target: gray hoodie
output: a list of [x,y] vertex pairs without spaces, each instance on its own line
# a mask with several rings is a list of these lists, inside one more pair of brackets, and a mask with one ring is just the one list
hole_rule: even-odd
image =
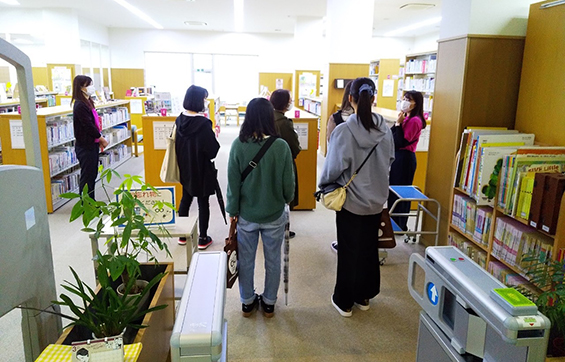
[[348,188],[346,200],[343,208],[357,215],[370,215],[380,213],[388,197],[389,177],[390,166],[394,160],[394,143],[392,133],[382,116],[373,113],[373,120],[378,129],[371,129],[369,133],[357,119],[357,115],[353,114],[343,123],[337,126],[331,135],[329,146],[319,185],[323,185],[336,182],[344,186],[355,171],[367,156],[376,143],[378,146]]

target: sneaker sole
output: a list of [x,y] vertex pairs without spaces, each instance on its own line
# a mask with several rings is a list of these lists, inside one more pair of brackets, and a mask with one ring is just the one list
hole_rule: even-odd
[[274,316],[274,312],[270,313],[264,312],[263,310],[263,313],[264,317],[268,318],[272,318]]
[[352,312],[350,310],[349,312],[341,310],[341,309],[333,300],[333,294],[330,298],[331,302],[334,307],[338,312],[340,315],[347,318],[352,316]]
[[354,303],[355,306],[362,311],[367,311],[371,308],[370,307],[369,305],[364,305],[356,303]]
[[186,245],[187,243],[185,240],[184,242],[178,241],[178,244],[181,245]]
[[204,250],[210,246],[213,242],[211,240],[208,244],[204,245],[202,245],[198,244],[198,250]]

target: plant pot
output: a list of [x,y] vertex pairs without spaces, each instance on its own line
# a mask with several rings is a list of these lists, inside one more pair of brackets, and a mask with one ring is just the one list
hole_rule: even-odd
[[[174,323],[175,315],[173,274],[174,270],[172,262],[164,262],[156,266],[152,263],[141,265],[141,278],[149,280],[153,279],[158,273],[165,272],[166,274],[149,294],[148,308],[163,304],[168,304],[167,308],[145,315],[143,319],[139,324],[147,325],[147,328],[139,330],[127,328],[124,333],[124,343],[126,344],[142,342],[143,348],[137,362],[143,362],[166,361],[169,355],[170,347],[170,339]],[[71,328],[67,328],[57,341],[56,343],[69,345],[74,341],[79,341],[91,339],[91,333],[88,329],[75,326]],[[120,283],[118,280],[114,286],[116,289]]]
[[[138,311],[143,309],[143,308],[147,309],[148,307],[147,302],[149,299],[150,293],[146,293],[139,303],[138,310],[137,308]],[[137,281],[136,279],[136,286],[142,290],[149,284],[149,282],[145,280],[138,279]],[[129,294],[126,298],[126,302],[129,306],[130,305],[134,302],[133,299],[134,296],[137,296],[141,293],[137,293],[135,294]],[[118,286],[116,290],[119,296],[122,297],[124,294],[125,285],[123,283]]]

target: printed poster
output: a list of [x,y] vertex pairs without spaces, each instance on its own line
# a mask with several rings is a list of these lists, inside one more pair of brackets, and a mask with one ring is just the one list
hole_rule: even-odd
[[174,125],[174,121],[154,121],[153,124],[154,149],[159,149],[166,150],[167,146],[167,141],[166,143],[167,137],[171,136],[172,129]]
[[385,97],[393,97],[394,93],[394,80],[386,79],[388,80],[383,80],[383,91],[382,96]]
[[23,129],[22,121],[20,120],[10,120],[9,122],[11,141],[12,149],[25,149],[25,147]]
[[143,108],[142,100],[140,99],[131,99],[130,102],[130,113],[133,114],[143,114]]
[[[144,225],[163,224],[174,224],[175,220],[175,211],[169,207],[159,208],[155,208],[154,206],[156,202],[161,201],[170,203],[174,205],[174,187],[155,187],[158,192],[156,192],[150,189],[145,190],[137,189],[132,189],[131,191],[132,195],[142,202],[145,207],[149,210],[149,213],[145,213],[141,208],[136,207],[135,212],[139,215],[143,215],[145,220]],[[119,200],[120,194],[115,197]]]
[[306,123],[300,123],[294,122],[294,128],[296,132],[298,135],[300,146],[302,150],[307,150],[308,148],[308,124]]

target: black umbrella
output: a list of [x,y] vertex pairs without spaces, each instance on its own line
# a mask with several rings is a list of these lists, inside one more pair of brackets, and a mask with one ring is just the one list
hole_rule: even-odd
[[222,193],[221,188],[217,179],[216,180],[216,185],[215,192],[222,215],[226,225],[227,225],[227,220],[226,216],[225,205]]

